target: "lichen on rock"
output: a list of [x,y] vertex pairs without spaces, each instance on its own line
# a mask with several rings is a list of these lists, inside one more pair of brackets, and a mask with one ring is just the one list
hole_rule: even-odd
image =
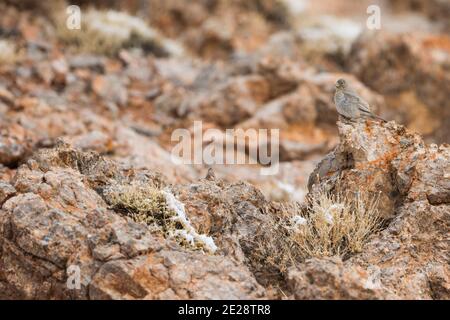
[[[399,0],[381,3],[383,32],[366,32],[352,21],[367,21],[367,3],[283,0],[185,0],[76,1],[81,10],[80,29],[76,29],[77,8],[64,1],[0,0],[0,242],[0,299],[450,299],[449,263],[450,155],[449,143],[450,42],[448,35],[448,1]],[[342,78],[370,105],[371,111],[390,122],[359,119],[340,121],[332,98],[336,80]],[[229,160],[252,159],[245,164],[175,163],[173,133],[180,129],[192,138],[203,132],[201,139],[190,140],[194,152],[214,149]],[[264,160],[253,151],[279,145],[279,171],[272,176],[260,175]],[[260,133],[279,129],[279,135],[259,140]],[[225,147],[222,139],[233,137],[233,144]],[[243,140],[227,131],[247,135]]]
[[149,225],[153,230],[162,232],[166,237],[175,239],[189,248],[193,248],[204,249],[206,252],[213,253],[218,249],[212,238],[206,235],[198,233],[191,224],[187,217],[183,204],[177,200],[170,190],[163,190],[159,189],[150,182],[137,182],[133,181],[129,184],[117,184],[111,185],[103,190],[103,197],[116,211],[123,212],[137,222]]

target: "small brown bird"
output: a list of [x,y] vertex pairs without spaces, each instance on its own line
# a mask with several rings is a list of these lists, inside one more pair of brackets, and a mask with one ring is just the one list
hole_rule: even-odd
[[210,167],[209,166],[206,177],[204,178],[207,180],[213,181],[217,179],[216,178],[214,170]]
[[372,113],[368,103],[360,97],[349,87],[344,79],[338,79],[335,85],[336,91],[335,90],[334,100],[336,107],[338,113],[343,117],[350,120],[356,120],[363,117],[369,117],[378,119],[383,121],[387,121]]

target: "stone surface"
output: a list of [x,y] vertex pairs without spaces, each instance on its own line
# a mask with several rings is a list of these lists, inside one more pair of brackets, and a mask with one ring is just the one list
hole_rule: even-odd
[[[277,298],[300,299],[449,299],[448,241],[450,194],[449,145],[434,145],[427,142],[449,142],[449,51],[447,5],[440,1],[399,0],[381,4],[383,31],[357,35],[367,18],[368,0],[358,2],[235,0],[194,1],[168,0],[95,1],[96,10],[114,9],[112,15],[125,20],[100,25],[123,40],[110,44],[107,32],[99,39],[80,33],[70,42],[57,20],[66,17],[64,0],[41,2],[26,0],[0,2],[0,47],[0,82],[0,299],[254,299]],[[284,206],[294,211],[291,201],[299,201],[295,208],[303,213],[308,203],[308,179],[311,193],[318,187],[328,190],[367,191],[380,196],[379,208],[385,219],[382,230],[372,235],[360,253],[344,257],[304,259],[293,262],[290,256],[260,256],[261,251],[279,254],[287,244]],[[194,121],[202,121],[203,130],[218,129],[222,138],[226,129],[280,129],[280,164],[278,174],[261,176],[261,164],[175,164],[171,158],[173,130],[186,128],[192,134]],[[134,221],[123,208],[110,206],[105,191],[128,184],[148,184],[169,191],[184,207],[187,218],[197,232],[211,237],[218,248],[214,255],[178,242],[160,230]],[[370,105],[373,112],[393,122],[339,123],[332,98],[337,78],[344,78]],[[80,290],[72,290],[70,280],[78,266],[81,276]],[[93,13],[91,23],[106,16],[104,11]],[[140,31],[147,34],[145,42],[129,30]],[[78,1],[84,12],[88,12],[89,1]],[[243,148],[238,155],[250,156],[249,148]],[[202,138],[202,144],[220,143]],[[258,147],[274,142],[257,142]]]
[[[382,293],[403,299],[448,299],[448,247],[447,235],[449,228],[450,205],[448,200],[450,187],[449,164],[450,149],[448,145],[425,145],[419,136],[392,122],[386,123],[368,121],[354,124],[339,123],[341,142],[317,167],[310,177],[309,185],[312,192],[320,186],[329,190],[344,190],[348,192],[356,192],[367,191],[380,194],[379,210],[389,221],[385,229],[372,237],[361,253],[344,262],[344,271],[362,267],[365,271],[376,270]],[[312,288],[308,288],[316,298],[339,297],[353,294],[350,287],[346,288],[344,293],[340,290],[356,280],[360,285],[364,281],[353,279],[331,291],[328,285],[319,284],[317,289],[313,283]],[[302,269],[302,264],[290,275],[294,287],[303,288],[309,276]],[[325,260],[307,266],[318,272],[324,269],[337,268]],[[341,281],[347,282],[345,274],[338,268],[330,272]],[[372,293],[366,296],[367,292],[362,291],[358,297],[377,298],[382,296]],[[440,285],[434,286],[437,278]]]
[[289,270],[288,279],[287,281],[296,299],[343,299],[347,300],[352,299],[396,299],[395,295],[390,294],[380,283],[378,279],[374,277],[363,268],[344,263],[339,259],[334,258],[320,259],[315,258],[308,261],[295,268]]
[[[1,298],[54,299],[85,298],[98,299],[189,299],[250,299],[265,297],[265,292],[245,266],[221,254],[213,256],[198,252],[193,252],[166,241],[161,234],[152,234],[147,226],[133,222],[127,218],[110,210],[100,194],[102,189],[118,180],[138,178],[142,174],[136,171],[131,177],[127,171],[123,172],[112,162],[103,159],[94,153],[82,153],[62,144],[55,149],[40,152],[19,168],[13,181],[17,194],[12,186],[4,184],[1,192],[10,198],[2,205],[0,217],[0,245],[2,254],[0,260],[0,281],[5,287],[1,294]],[[73,266],[77,267],[81,275],[81,289],[73,290],[66,285]]]
[[[360,37],[354,44],[347,60],[347,69],[354,74],[370,87],[386,96],[388,110],[386,110],[387,117],[407,123],[413,128],[430,137],[436,142],[447,142],[449,134],[449,94],[450,80],[448,69],[450,62],[450,39],[447,35],[414,34],[391,34],[387,33],[374,36],[367,34]],[[374,65],[373,61],[378,61]]]

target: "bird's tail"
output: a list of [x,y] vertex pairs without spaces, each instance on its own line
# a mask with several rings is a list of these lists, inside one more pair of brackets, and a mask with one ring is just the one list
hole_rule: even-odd
[[362,114],[368,117],[369,117],[380,120],[384,122],[388,122],[386,120],[368,111],[364,110],[361,110],[360,108],[361,114]]
[[383,118],[373,114],[370,114],[371,117],[382,121],[385,122],[386,122],[388,121]]

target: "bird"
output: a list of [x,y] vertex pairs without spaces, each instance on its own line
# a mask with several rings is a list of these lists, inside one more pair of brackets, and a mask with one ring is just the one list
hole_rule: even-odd
[[335,104],[338,114],[346,119],[351,120],[356,120],[364,117],[368,117],[373,118],[386,122],[387,121],[376,115],[371,112],[369,104],[365,100],[360,97],[348,86],[347,82],[343,79],[337,79],[335,86],[336,90],[335,91],[334,100]]
[[209,166],[206,177],[204,178],[207,180],[212,181],[216,180],[216,178],[214,170],[210,167]]

